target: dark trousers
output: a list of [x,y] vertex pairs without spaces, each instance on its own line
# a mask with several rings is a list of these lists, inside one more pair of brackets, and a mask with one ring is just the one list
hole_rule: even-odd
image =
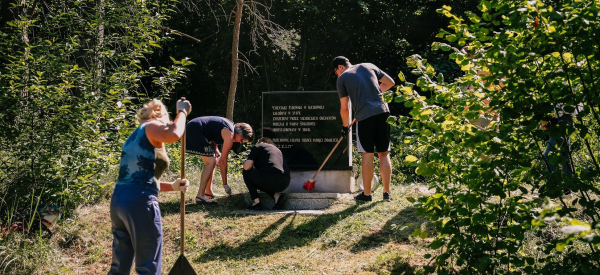
[[115,192],[111,200],[110,213],[112,225],[113,240],[112,251],[112,262],[108,275],[129,274],[135,260],[135,271],[139,274],[161,274],[162,235],[161,216],[157,197],[153,194],[137,191],[139,192]]
[[551,173],[557,169],[550,163],[549,158],[549,154],[552,152],[556,152],[557,150],[556,148],[557,146],[561,148],[560,153],[566,157],[566,163],[560,164],[563,175],[572,175],[572,169],[573,171],[572,165],[570,159],[569,153],[566,147],[570,146],[568,139],[562,137],[558,138],[550,137],[545,151],[543,154],[548,166],[547,167]]
[[264,173],[254,168],[243,171],[243,178],[246,185],[249,191],[252,200],[258,198],[258,189],[266,193],[272,197],[276,193],[282,192],[284,190],[289,186],[290,181],[290,177],[286,175],[282,174],[274,174]]
[[[571,162],[570,149],[570,144],[567,135],[559,137],[550,137],[546,148],[545,152],[542,154],[547,164],[547,169],[551,172],[555,171],[556,167],[550,163],[549,155],[551,152],[555,152],[559,151],[566,159],[565,163],[561,163],[561,170],[564,175],[572,175],[574,170]],[[572,116],[565,114],[558,119],[558,123],[562,125],[572,125],[573,123]]]

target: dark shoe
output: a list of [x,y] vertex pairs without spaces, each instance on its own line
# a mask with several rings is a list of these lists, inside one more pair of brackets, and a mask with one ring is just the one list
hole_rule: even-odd
[[361,192],[359,195],[355,196],[355,200],[360,201],[372,201],[372,197],[370,194],[369,196],[363,195],[365,194]]
[[204,204],[213,205],[217,205],[217,202],[213,200],[206,200],[200,197],[196,196],[195,200],[197,204]]
[[388,202],[392,200],[391,193],[389,192],[384,192],[383,195],[383,199],[384,201],[388,201]]
[[563,190],[563,192],[564,195],[569,195],[573,193],[574,192],[570,189],[567,189]]
[[273,208],[273,210],[279,210],[283,209],[283,208],[285,201],[285,194],[281,193],[278,198],[278,199]]
[[262,205],[260,202],[257,204],[248,206],[247,209],[250,210],[262,210]]

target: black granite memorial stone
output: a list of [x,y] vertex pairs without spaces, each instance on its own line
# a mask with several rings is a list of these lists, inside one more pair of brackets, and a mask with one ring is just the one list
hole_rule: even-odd
[[[263,92],[263,101],[262,130],[263,136],[273,139],[282,152],[291,170],[317,170],[342,135],[340,131],[342,123],[340,115],[340,101],[336,91],[324,91],[322,92]],[[323,168],[323,170],[351,170],[348,138],[344,139],[337,148]]]

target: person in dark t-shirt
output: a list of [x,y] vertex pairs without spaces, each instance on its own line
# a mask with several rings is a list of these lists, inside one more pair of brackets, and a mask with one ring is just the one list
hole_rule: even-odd
[[[249,124],[243,123],[234,123],[230,120],[222,117],[214,116],[207,116],[194,118],[188,122],[186,132],[187,141],[186,146],[186,152],[194,154],[200,155],[205,165],[205,167],[201,174],[200,185],[196,198],[196,203],[202,203],[215,204],[214,197],[212,190],[212,180],[215,168],[219,167],[225,192],[231,196],[231,189],[227,183],[227,159],[234,142],[250,142],[253,138],[253,131]],[[222,154],[219,152],[218,145],[222,145]]]
[[370,184],[372,180],[374,169],[373,165],[375,152],[377,152],[380,162],[380,177],[383,183],[383,200],[390,201],[391,197],[390,187],[392,168],[389,154],[390,148],[390,125],[386,122],[390,112],[388,105],[382,98],[383,93],[395,85],[394,81],[390,76],[373,64],[369,63],[351,64],[346,57],[338,56],[332,62],[333,73],[338,77],[336,85],[340,99],[342,124],[342,134],[347,135],[349,131],[348,125],[350,117],[349,108],[349,102],[355,111],[358,153],[362,153],[362,176],[365,190],[354,199],[361,201],[372,201]]
[[290,171],[286,161],[283,157],[282,153],[274,144],[270,138],[263,137],[259,140],[257,145],[252,148],[248,157],[244,164],[243,179],[248,189],[253,203],[247,208],[251,210],[262,210],[262,205],[258,197],[258,189],[273,197],[276,203],[273,209],[281,209],[284,202],[284,196],[281,192],[289,186],[290,180]]

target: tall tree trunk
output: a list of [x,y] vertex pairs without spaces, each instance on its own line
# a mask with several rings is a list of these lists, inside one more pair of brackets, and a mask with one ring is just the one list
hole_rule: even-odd
[[241,20],[244,4],[244,0],[237,0],[236,9],[236,14],[233,33],[232,52],[232,63],[230,83],[230,87],[228,95],[227,106],[227,110],[226,117],[231,120],[233,120],[233,114],[235,99],[235,95],[237,87],[238,76],[239,62],[238,54],[239,48],[239,36],[241,24]]
[[299,77],[298,89],[299,91],[303,91],[305,90],[303,86],[302,85],[302,81],[304,77],[304,69],[306,64],[306,60],[308,44],[307,39],[301,39],[301,41],[304,40],[303,50],[302,57],[300,72]]
[[[23,58],[25,66],[24,74],[22,76],[23,89],[21,89],[20,94],[23,104],[17,119],[23,124],[29,123],[29,127],[26,128],[25,133],[31,141],[37,140],[33,131],[35,127],[34,115],[30,113],[36,110],[34,108],[30,109],[30,97],[27,88],[30,78],[29,71],[29,67],[27,62],[30,49],[26,46],[23,54]],[[25,0],[20,1],[21,8],[19,12],[21,14],[16,18],[27,20],[27,24],[23,24],[22,30],[21,41],[25,46],[30,42],[29,35],[29,25],[32,19],[28,16],[27,1]],[[27,160],[23,161],[24,169],[27,171],[26,176],[31,182],[31,188],[37,185],[35,169],[36,163],[35,157],[32,157]],[[25,166],[28,161],[29,167]]]
[[103,55],[99,52],[101,52],[104,45],[105,32],[104,30],[105,26],[104,21],[104,10],[105,6],[104,0],[98,0],[96,5],[98,9],[100,23],[97,30],[97,36],[96,54],[94,58],[96,58],[96,79],[97,77],[96,83],[97,87],[96,88],[96,93],[99,94],[101,90],[102,79],[103,75]]
[[[27,87],[28,82],[29,78],[29,72],[27,64],[26,67],[25,73],[22,77],[23,81],[23,90],[21,90],[21,97],[26,101],[28,100],[28,96],[27,89],[24,87]],[[29,24],[29,23],[23,25],[22,29],[22,33],[21,40],[24,44],[30,43],[28,30]],[[21,18],[26,18],[30,23],[31,19],[32,18],[28,18],[27,14],[27,10],[26,6],[27,2],[26,0],[21,0],[20,4],[22,5],[21,15]],[[29,51],[29,47],[25,47],[25,52],[24,50],[23,58],[24,60],[28,60]]]
[[[263,55],[263,60],[264,64],[263,67],[265,72],[266,88],[266,89],[268,92],[271,91],[270,86],[269,77],[268,68],[269,68],[265,55]],[[272,62],[271,64],[273,64]]]

